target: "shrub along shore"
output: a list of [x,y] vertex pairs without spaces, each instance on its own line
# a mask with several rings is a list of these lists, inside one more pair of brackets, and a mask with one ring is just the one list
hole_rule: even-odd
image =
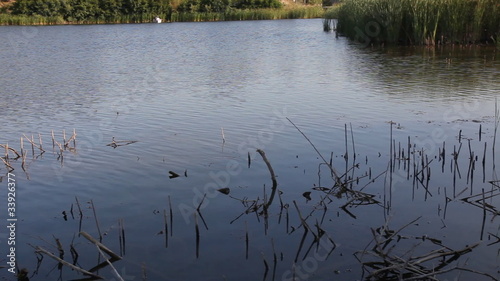
[[67,24],[95,24],[118,23],[139,23],[152,22],[157,16],[165,22],[196,21],[252,20],[283,19],[312,18],[322,18],[325,10],[315,2],[320,0],[309,0],[307,4],[291,4],[285,5],[278,0],[47,0],[43,1],[29,0],[18,0],[3,6],[0,10],[0,25],[44,25]]
[[337,18],[337,30],[339,34],[366,44],[383,44],[420,45],[455,44],[475,44],[480,43],[500,45],[500,2],[496,0],[345,0],[335,13],[326,13],[324,17]]

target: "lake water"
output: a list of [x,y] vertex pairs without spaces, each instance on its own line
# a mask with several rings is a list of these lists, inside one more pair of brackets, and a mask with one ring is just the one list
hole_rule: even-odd
[[[34,247],[39,246],[59,256],[56,239],[61,243],[65,259],[72,264],[71,244],[78,254],[76,265],[87,270],[104,261],[95,246],[77,234],[82,230],[97,238],[101,232],[103,244],[124,258],[112,264],[125,280],[163,280],[360,280],[368,276],[361,263],[380,260],[366,251],[373,249],[372,230],[385,226],[395,231],[416,220],[398,233],[402,241],[391,240],[391,253],[406,258],[423,256],[444,246],[457,251],[480,241],[480,245],[439,270],[462,267],[500,278],[500,243],[495,243],[500,235],[500,191],[493,156],[496,99],[500,96],[500,57],[497,49],[482,46],[435,48],[366,48],[322,30],[321,19],[297,20],[119,25],[0,27],[0,142],[20,151],[23,133],[38,142],[41,135],[44,153],[23,139],[26,161],[9,154],[16,181],[16,258],[19,267],[28,269],[31,280],[71,280],[85,277],[45,255],[38,267]],[[3,229],[0,239],[1,280],[14,280],[8,269],[7,197],[8,169],[2,165],[0,221]],[[459,269],[438,275],[439,280],[493,280],[489,277]],[[263,208],[272,195],[271,173],[256,149],[263,149],[276,175],[278,193],[268,208]],[[335,179],[314,148],[289,120],[308,137],[327,162],[331,160],[340,180],[335,187]],[[51,131],[59,143],[69,139],[75,129],[77,136],[62,153],[52,145]],[[109,265],[95,272],[107,280],[120,280]],[[138,141],[127,145],[106,146],[114,141]],[[438,266],[440,259],[432,259],[425,267]],[[439,246],[430,242],[426,237],[442,240]],[[229,187],[229,196],[215,190]],[[451,154],[460,149],[456,162]],[[180,176],[170,178],[169,170]]]

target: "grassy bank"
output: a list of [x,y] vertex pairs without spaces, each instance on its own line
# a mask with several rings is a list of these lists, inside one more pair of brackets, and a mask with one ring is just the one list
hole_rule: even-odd
[[283,19],[316,18],[320,18],[324,16],[324,12],[323,8],[319,6],[293,5],[280,8],[239,9],[228,9],[223,12],[192,12],[174,11],[166,13],[149,13],[129,15],[119,15],[104,17],[94,17],[81,20],[71,19],[66,19],[61,16],[21,15],[10,14],[8,13],[0,14],[0,25],[45,25],[68,24],[80,24],[133,23],[144,23],[151,22],[157,15],[166,22],[181,22],[204,21],[221,21],[244,20],[260,20]]
[[328,18],[335,17],[339,20],[337,29],[340,34],[366,44],[397,43],[407,45],[463,44],[480,43],[497,43],[500,38],[500,3],[496,0],[345,0],[337,12],[324,15]]
[[298,6],[293,8],[265,9],[243,10],[233,10],[222,13],[172,13],[170,17],[170,22],[200,21],[223,21],[246,20],[263,20],[286,19],[322,18],[324,14],[324,10],[318,6],[300,7]]

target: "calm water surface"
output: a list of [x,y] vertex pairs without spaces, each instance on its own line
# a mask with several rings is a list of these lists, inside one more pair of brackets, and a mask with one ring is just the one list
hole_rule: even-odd
[[[488,204],[500,210],[499,188],[493,160],[495,102],[500,92],[500,55],[492,48],[479,47],[431,49],[419,48],[365,48],[321,30],[321,20],[296,20],[199,23],[25,27],[0,27],[0,101],[1,113],[0,142],[20,150],[20,137],[41,134],[45,153],[32,155],[30,144],[23,140],[28,152],[24,171],[20,159],[11,159],[17,184],[16,258],[32,274],[37,270],[37,257],[31,244],[58,253],[54,236],[63,244],[65,260],[73,261],[69,250],[72,243],[79,255],[77,265],[88,270],[103,261],[95,247],[77,233],[82,230],[98,238],[94,208],[105,245],[124,257],[113,264],[125,280],[143,280],[144,271],[151,280],[363,280],[362,267],[353,254],[366,248],[372,239],[372,230],[387,224],[395,231],[420,216],[420,220],[401,231],[408,238],[393,250],[401,255],[412,249],[417,257],[438,247],[417,237],[427,236],[442,240],[442,244],[457,250],[481,241],[480,246],[450,265],[466,267],[499,278],[499,243],[491,245],[500,234],[500,223],[494,212],[487,212],[483,226],[483,209],[460,200],[485,190],[493,192]],[[352,178],[361,177],[351,188],[374,195],[378,203],[367,205],[348,205],[348,213],[340,207],[352,200],[352,194],[328,195],[312,187],[335,185],[329,171],[311,145],[286,118],[292,120],[342,176],[346,170]],[[256,148],[264,150],[276,174],[280,194],[269,208],[267,224],[263,213],[251,211],[252,200],[269,200],[272,179]],[[58,271],[57,262],[45,256],[32,280],[67,280],[84,277],[68,268]],[[297,207],[313,229],[318,222],[326,233],[317,248],[310,231],[301,249],[303,233]],[[71,136],[74,128],[77,134],[76,149],[63,151],[63,157],[52,147],[51,130],[59,143]],[[465,272],[454,271],[438,276],[444,280],[492,279]],[[414,183],[414,163],[430,177],[430,182]],[[108,266],[97,272],[108,280],[119,280]],[[112,149],[108,144],[114,139],[139,141]],[[2,198],[6,202],[7,170],[2,164]],[[406,164],[408,136],[415,152],[408,168]],[[390,177],[391,120],[395,157]],[[125,249],[120,248],[120,218],[124,222]],[[7,253],[7,234],[1,234],[1,253]],[[462,145],[456,166],[450,155]],[[9,281],[14,277],[2,267],[0,276]],[[7,224],[6,206],[0,213],[1,225]],[[469,167],[471,153],[478,157],[473,168]],[[230,196],[214,191],[229,186]],[[80,223],[77,198],[84,215]],[[168,226],[168,246],[165,234],[165,213]],[[169,170],[181,175],[170,180]],[[311,192],[311,201],[304,198],[303,192]],[[445,162],[439,157],[444,144]],[[4,254],[0,258],[4,267],[7,258]],[[346,125],[348,158],[346,167]],[[200,236],[197,248],[196,228]]]

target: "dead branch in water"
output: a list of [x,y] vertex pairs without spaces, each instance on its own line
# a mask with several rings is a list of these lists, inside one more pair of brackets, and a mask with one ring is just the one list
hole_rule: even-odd
[[115,140],[114,136],[113,138],[112,136],[112,142],[106,145],[107,146],[112,146],[110,147],[116,148],[120,146],[123,146],[131,144],[138,142],[139,141],[131,140]]

